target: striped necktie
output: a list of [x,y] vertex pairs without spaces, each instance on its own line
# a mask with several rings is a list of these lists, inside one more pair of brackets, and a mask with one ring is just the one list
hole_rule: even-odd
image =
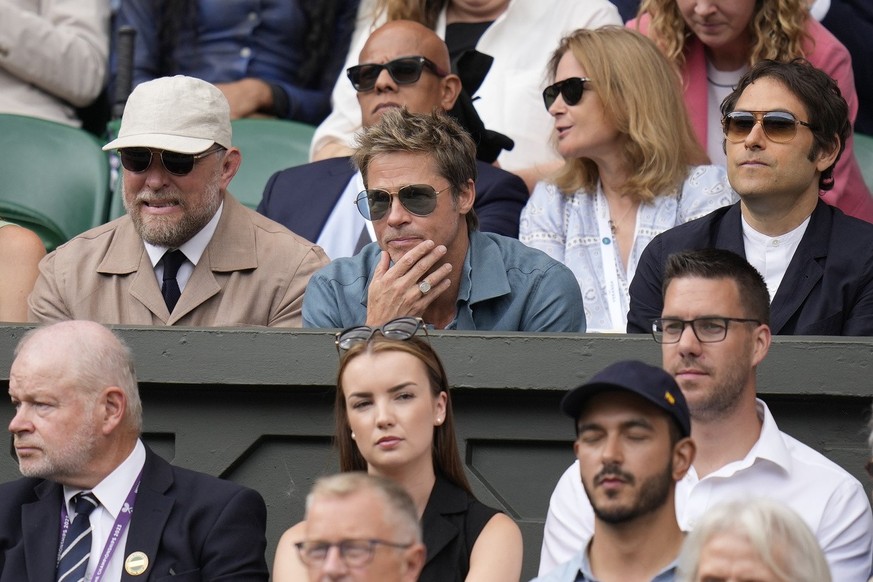
[[76,511],[76,515],[66,532],[59,555],[57,570],[57,582],[79,582],[84,580],[90,555],[92,538],[91,533],[90,514],[100,504],[92,492],[86,492],[75,495],[72,500]]

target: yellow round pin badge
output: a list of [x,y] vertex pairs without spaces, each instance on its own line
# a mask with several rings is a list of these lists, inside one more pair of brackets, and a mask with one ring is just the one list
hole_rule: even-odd
[[137,576],[143,573],[147,570],[149,564],[149,560],[147,556],[144,552],[138,551],[130,554],[125,561],[125,571],[132,576]]

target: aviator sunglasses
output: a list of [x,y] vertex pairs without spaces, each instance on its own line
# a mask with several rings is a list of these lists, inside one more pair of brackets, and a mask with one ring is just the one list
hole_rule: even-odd
[[798,120],[792,113],[781,111],[735,111],[725,115],[722,121],[723,129],[726,139],[733,143],[738,143],[744,140],[751,132],[756,124],[760,123],[767,138],[776,143],[788,143],[796,136],[798,124],[812,129],[811,124]]
[[584,83],[592,81],[586,77],[573,77],[557,82],[545,88],[542,94],[545,106],[547,111],[553,104],[560,93],[566,105],[571,106],[575,105],[581,100],[584,89]]
[[[157,152],[164,169],[171,174],[178,176],[188,175],[193,169],[196,161],[224,149],[223,146],[217,145],[199,154],[188,154],[162,150]],[[119,155],[122,165],[126,170],[136,173],[142,173],[150,167],[154,152],[148,148],[133,147],[119,149]]]
[[378,327],[373,327],[364,325],[351,327],[337,333],[335,337],[335,343],[338,353],[343,354],[356,344],[368,342],[378,331],[387,339],[404,341],[411,338],[421,329],[428,335],[424,320],[419,317],[406,316],[391,320]]
[[[451,185],[438,191],[430,185],[424,184],[415,184],[400,187],[395,194],[404,208],[412,214],[419,216],[425,216],[434,211],[437,201],[437,195],[451,188]],[[372,188],[360,192],[357,196],[355,202],[357,209],[365,219],[373,221],[382,219],[390,209],[392,193],[384,189]]]
[[366,92],[374,89],[377,80],[382,70],[386,69],[393,80],[399,85],[405,85],[417,82],[422,74],[422,70],[426,68],[438,77],[444,77],[448,75],[434,63],[422,55],[395,59],[384,64],[364,64],[351,67],[347,69],[347,75],[353,86],[359,92]]

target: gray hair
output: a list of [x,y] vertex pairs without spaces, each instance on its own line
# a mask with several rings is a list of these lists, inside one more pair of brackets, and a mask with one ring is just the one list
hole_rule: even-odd
[[340,473],[320,478],[316,482],[306,499],[306,507],[307,515],[314,501],[320,497],[343,498],[362,491],[371,490],[379,494],[385,501],[387,505],[385,515],[392,522],[395,528],[411,536],[416,543],[420,543],[422,539],[422,531],[414,503],[408,493],[398,484],[386,478],[370,475],[364,472],[355,471]]
[[[453,200],[457,201],[461,190],[467,187],[468,180],[476,180],[477,175],[476,156],[476,146],[469,134],[453,119],[444,113],[436,110],[429,114],[414,114],[403,107],[385,111],[377,124],[363,130],[356,138],[356,149],[351,158],[361,172],[364,184],[368,185],[368,170],[373,157],[381,154],[400,153],[425,154],[434,160],[437,172],[448,181],[452,189]],[[466,215],[468,231],[478,229],[478,219],[472,207]]]
[[767,499],[743,499],[720,504],[709,510],[685,541],[679,559],[677,582],[692,582],[697,575],[703,548],[717,534],[732,533],[747,539],[758,554],[762,562],[783,582],[831,582],[831,574],[822,549],[808,526],[794,510],[779,502]]
[[142,409],[132,352],[125,342],[116,334],[101,324],[89,321],[65,321],[29,330],[22,338],[13,353],[16,358],[32,343],[38,344],[47,340],[63,344],[68,361],[63,363],[69,366],[68,373],[72,383],[81,390],[83,396],[94,397],[103,389],[110,386],[117,386],[124,392],[126,403],[125,420],[129,428],[139,434],[142,429]]

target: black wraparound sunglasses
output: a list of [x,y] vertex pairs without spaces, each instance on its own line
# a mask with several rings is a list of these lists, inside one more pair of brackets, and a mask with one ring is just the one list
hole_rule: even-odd
[[545,88],[542,94],[545,106],[547,111],[553,104],[560,93],[566,105],[571,106],[575,105],[581,100],[584,90],[584,84],[592,79],[585,77],[573,77],[557,82]]
[[387,70],[392,79],[399,85],[411,84],[418,81],[425,67],[438,77],[444,77],[448,74],[430,60],[422,56],[412,56],[395,59],[384,64],[363,64],[347,68],[347,75],[353,86],[359,92],[365,92],[373,90],[377,80],[383,69]]
[[120,149],[119,154],[122,166],[127,170],[136,173],[144,172],[150,167],[154,154],[157,154],[165,170],[171,174],[181,176],[189,174],[193,169],[196,161],[217,152],[226,149],[219,145],[217,145],[199,154],[188,154],[162,150],[154,151],[148,148],[133,147]]

